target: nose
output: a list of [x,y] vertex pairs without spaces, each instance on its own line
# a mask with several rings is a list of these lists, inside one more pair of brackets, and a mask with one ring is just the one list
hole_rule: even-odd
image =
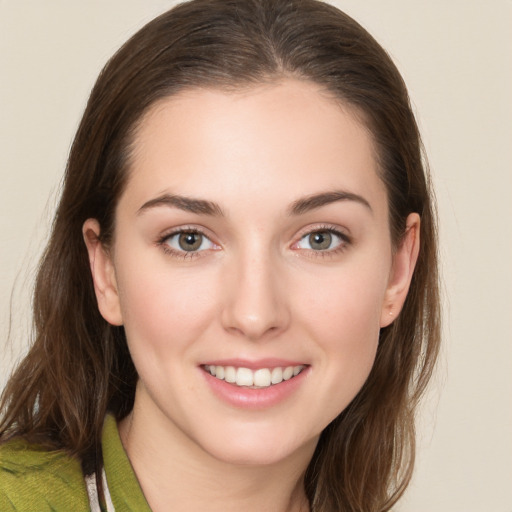
[[226,298],[222,315],[223,328],[234,334],[243,336],[252,341],[256,341],[272,337],[285,330],[288,326],[290,318],[288,302],[283,284],[282,274],[270,255],[252,256],[240,259],[235,265],[230,265],[228,278],[225,286]]

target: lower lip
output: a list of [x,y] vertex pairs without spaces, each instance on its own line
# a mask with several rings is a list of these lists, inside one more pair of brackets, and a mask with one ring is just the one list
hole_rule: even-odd
[[310,367],[308,366],[301,371],[298,375],[286,381],[263,388],[259,388],[255,389],[246,387],[241,387],[216,378],[202,368],[200,369],[204,376],[208,384],[216,396],[228,404],[237,408],[252,409],[263,409],[275,406],[283,402],[296,392],[303,382]]

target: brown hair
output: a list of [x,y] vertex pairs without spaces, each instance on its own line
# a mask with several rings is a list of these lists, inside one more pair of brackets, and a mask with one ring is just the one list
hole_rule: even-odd
[[119,420],[132,409],[137,375],[127,348],[123,328],[107,324],[98,311],[81,229],[85,219],[96,218],[100,222],[102,243],[108,244],[114,229],[114,210],[125,185],[133,135],[141,116],[158,100],[190,87],[236,88],[276,80],[287,76],[315,82],[361,114],[376,144],[382,179],[388,190],[391,232],[395,247],[403,236],[407,214],[417,211],[421,216],[421,244],[419,258],[404,308],[393,324],[381,330],[376,361],[367,382],[351,404],[324,430],[305,476],[305,487],[313,511],[387,511],[403,492],[410,479],[414,458],[414,410],[433,370],[439,344],[439,308],[435,217],[427,171],[423,163],[420,137],[403,80],[388,55],[362,27],[338,9],[315,0],[197,0],[177,6],[149,23],[129,40],[106,65],[94,86],[70,153],[63,190],[50,239],[39,268],[33,301],[35,340],[30,351],[11,378],[3,394],[0,440],[17,435],[78,456],[89,471],[101,462],[100,434],[106,410],[111,410]]

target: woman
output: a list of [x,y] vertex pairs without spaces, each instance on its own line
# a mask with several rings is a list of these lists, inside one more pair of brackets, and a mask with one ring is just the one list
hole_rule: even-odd
[[440,340],[435,226],[431,194],[422,161],[420,139],[403,80],[385,52],[358,24],[335,8],[313,0],[193,0],[164,13],[132,37],[109,62],[96,82],[73,145],[52,235],[40,267],[34,296],[35,344],[9,382],[3,396],[0,502],[3,510],[209,510],[366,511],[389,510],[402,494],[411,476],[414,457],[414,410],[432,371]]

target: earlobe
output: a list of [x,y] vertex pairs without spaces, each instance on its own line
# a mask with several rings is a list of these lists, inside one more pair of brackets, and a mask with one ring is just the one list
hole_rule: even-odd
[[99,310],[104,319],[112,325],[122,325],[123,323],[113,262],[109,253],[104,247],[99,238],[100,232],[100,225],[96,219],[87,219],[83,225],[82,232],[87,249],[92,277]]
[[393,258],[393,263],[381,315],[380,328],[390,325],[396,319],[402,308],[408,292],[418,257],[420,245],[420,216],[416,213],[411,213],[407,218],[405,235]]

